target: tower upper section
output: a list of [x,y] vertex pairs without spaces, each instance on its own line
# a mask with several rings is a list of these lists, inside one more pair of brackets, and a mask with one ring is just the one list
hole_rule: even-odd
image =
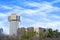
[[17,14],[12,14],[8,17],[8,21],[20,21],[20,16]]

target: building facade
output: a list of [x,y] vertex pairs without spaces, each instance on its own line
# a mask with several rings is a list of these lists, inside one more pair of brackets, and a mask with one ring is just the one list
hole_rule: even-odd
[[20,27],[22,28],[18,28],[17,32],[17,36],[21,37],[22,36],[24,35],[26,30],[25,29],[24,27]]
[[10,26],[9,29],[9,35],[12,36],[17,36],[17,29],[19,28],[20,16],[17,14],[12,14],[8,16],[9,26]]
[[29,32],[33,32],[34,31],[34,27],[28,27],[27,30]]

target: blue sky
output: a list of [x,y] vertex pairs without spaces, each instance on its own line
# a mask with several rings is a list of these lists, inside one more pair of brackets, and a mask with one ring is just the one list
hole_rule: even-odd
[[55,30],[56,29],[58,29],[60,32],[60,0],[0,0],[0,28],[3,28],[4,29],[4,33],[9,34],[9,26],[8,22],[9,24],[8,19],[8,15],[10,15],[12,13],[19,13],[21,17],[21,18],[20,21],[21,19],[20,26],[21,27],[31,27],[31,26],[35,28],[40,27],[47,28],[51,28]]

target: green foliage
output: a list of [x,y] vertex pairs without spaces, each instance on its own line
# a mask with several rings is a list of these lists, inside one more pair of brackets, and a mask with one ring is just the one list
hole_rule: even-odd
[[48,37],[56,37],[60,34],[59,33],[57,29],[53,31],[52,29],[48,29]]
[[42,39],[43,37],[43,33],[39,33],[39,38]]
[[42,32],[40,34],[39,32],[39,37],[41,40],[47,37],[46,33]]
[[49,29],[48,30],[48,37],[52,37],[54,33],[51,28]]
[[54,32],[54,36],[57,37],[59,36],[59,33],[57,29],[52,32]]
[[36,35],[38,35],[41,40],[48,37],[52,37],[55,36],[60,35],[60,32],[59,34],[58,30],[54,30],[54,32],[52,29],[48,29],[48,31],[47,32],[43,32],[37,33],[33,31],[30,32],[28,31],[25,32],[23,36],[22,34],[21,38],[20,36],[18,40],[31,40],[33,36],[34,37]]
[[30,40],[35,34],[35,32],[34,31],[30,32],[26,31],[25,34],[20,38],[23,39]]

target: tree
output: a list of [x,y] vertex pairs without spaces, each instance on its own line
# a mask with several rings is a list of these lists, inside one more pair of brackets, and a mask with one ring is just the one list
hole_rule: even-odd
[[35,34],[35,32],[33,30],[32,32],[26,31],[25,33],[21,38],[21,40],[26,40],[24,39],[28,40],[32,40],[31,39]]
[[47,32],[41,32],[40,34],[39,32],[39,37],[41,40],[47,37]]
[[47,37],[51,37],[55,34],[54,33],[51,28],[49,30],[48,28],[48,33]]
[[59,33],[57,29],[53,31],[54,33],[54,37],[58,37],[59,35]]

